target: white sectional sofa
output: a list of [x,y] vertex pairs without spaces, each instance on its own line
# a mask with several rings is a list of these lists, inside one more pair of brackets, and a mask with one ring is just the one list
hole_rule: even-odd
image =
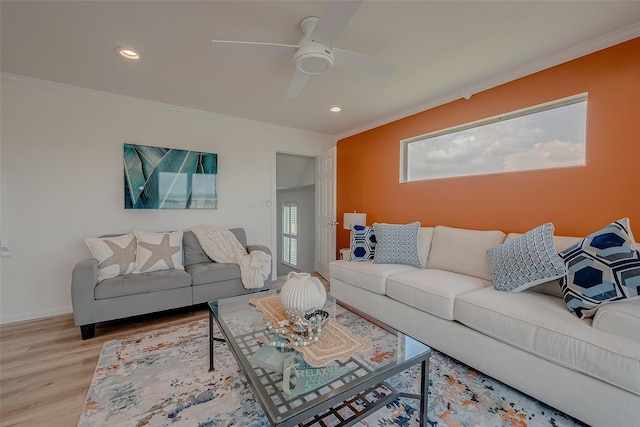
[[[516,293],[496,290],[493,285],[488,249],[519,236],[498,231],[479,231],[437,226],[420,228],[418,232],[418,253],[420,266],[375,263],[371,260],[361,261],[338,260],[330,263],[330,292],[337,299],[370,315],[450,356],[487,374],[592,426],[640,426],[640,298],[602,305],[593,319],[579,319],[567,309],[558,281],[544,283]],[[581,240],[573,237],[554,237],[554,245],[559,252]]]

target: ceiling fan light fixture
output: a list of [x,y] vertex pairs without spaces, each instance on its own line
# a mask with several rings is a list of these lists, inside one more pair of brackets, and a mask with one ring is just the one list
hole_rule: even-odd
[[120,56],[124,58],[132,60],[136,60],[140,58],[140,57],[139,53],[131,49],[125,48],[116,48],[116,53]]
[[327,71],[333,66],[334,60],[331,50],[327,47],[321,44],[305,38],[300,41],[300,45],[294,56],[294,63],[297,70],[303,73],[312,75],[316,74],[320,74]]
[[341,107],[337,106],[333,106],[328,109],[332,112],[340,112],[342,110]]
[[306,74],[320,74],[329,70],[333,65],[333,57],[323,52],[308,52],[310,53],[305,53],[296,57],[295,62],[296,68],[300,71]]

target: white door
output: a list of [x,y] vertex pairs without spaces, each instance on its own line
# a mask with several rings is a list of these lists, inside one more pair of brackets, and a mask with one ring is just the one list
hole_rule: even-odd
[[336,200],[335,193],[336,171],[336,148],[335,146],[316,158],[316,263],[315,268],[318,273],[329,281],[329,263],[336,259]]

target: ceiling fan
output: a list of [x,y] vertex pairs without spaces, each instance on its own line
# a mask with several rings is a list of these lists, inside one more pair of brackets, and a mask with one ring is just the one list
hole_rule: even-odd
[[297,45],[244,41],[214,40],[210,41],[214,47],[238,50],[246,50],[259,51],[267,53],[292,53],[295,70],[287,91],[287,97],[297,97],[301,92],[310,76],[326,72],[334,66],[373,74],[384,77],[390,76],[395,69],[395,65],[373,57],[354,52],[331,47],[360,5],[363,0],[353,0],[345,1],[331,0],[320,18],[312,16],[305,18],[298,24],[303,36]]

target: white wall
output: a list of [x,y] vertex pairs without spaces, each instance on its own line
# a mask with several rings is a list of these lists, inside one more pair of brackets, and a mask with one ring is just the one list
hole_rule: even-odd
[[[276,186],[271,182],[273,150],[313,156],[320,154],[336,143],[334,137],[256,122],[194,111],[9,75],[2,75],[1,112],[2,153],[0,170],[2,175],[2,207],[8,218],[0,235],[8,237],[11,256],[2,260],[0,299],[0,323],[5,323],[71,312],[70,283],[72,269],[76,262],[91,256],[82,239],[103,234],[141,230],[170,230],[208,222],[226,227],[245,227],[250,243],[272,245],[275,219],[271,208],[260,202],[270,200]],[[124,142],[218,153],[219,191],[218,210],[124,210],[123,205],[123,146]]]

